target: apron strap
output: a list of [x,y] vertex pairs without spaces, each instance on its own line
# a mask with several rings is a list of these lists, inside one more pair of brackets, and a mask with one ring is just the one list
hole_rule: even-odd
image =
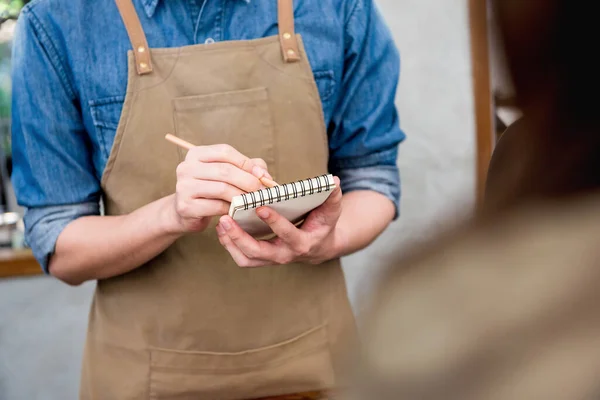
[[132,1],[133,0],[115,0],[126,29],[133,48],[133,52],[135,60],[136,68],[138,75],[149,74],[153,69],[149,49],[146,37]]
[[285,62],[290,63],[295,62],[300,60],[299,48],[297,38],[295,33],[294,14],[293,0],[278,0],[278,13],[279,35],[283,55]]

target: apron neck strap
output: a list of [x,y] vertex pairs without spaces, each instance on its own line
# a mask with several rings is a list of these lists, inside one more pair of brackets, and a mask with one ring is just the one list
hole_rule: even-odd
[[115,0],[126,29],[133,48],[133,52],[135,60],[136,68],[138,75],[149,74],[153,69],[149,49],[146,37],[132,1],[133,0]]
[[288,63],[295,62],[300,60],[300,56],[298,42],[295,33],[294,13],[293,0],[278,0],[278,14],[279,36],[284,60]]
[[[138,75],[149,74],[153,69],[149,49],[146,37],[132,1],[133,0],[115,0],[126,29],[133,48],[133,52]],[[298,42],[295,32],[293,0],[278,0],[278,14],[279,36],[284,60],[288,63],[299,61],[300,57]]]

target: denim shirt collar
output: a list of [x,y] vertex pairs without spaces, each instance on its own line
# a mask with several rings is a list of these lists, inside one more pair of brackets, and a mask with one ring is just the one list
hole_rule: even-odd
[[147,16],[150,18],[153,16],[159,1],[160,0],[142,0],[143,5]]
[[[160,1],[161,0],[142,0],[142,2],[145,12],[148,17],[148,18],[152,18],[156,10],[157,6]],[[236,0],[239,1],[243,1],[246,3],[250,3],[251,0]]]

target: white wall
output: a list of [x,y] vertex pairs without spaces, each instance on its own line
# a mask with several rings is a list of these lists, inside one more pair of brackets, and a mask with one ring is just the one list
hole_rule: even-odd
[[[402,126],[409,138],[401,147],[400,157],[403,185],[402,216],[371,248],[344,261],[352,301],[356,306],[375,273],[380,256],[399,247],[407,248],[412,242],[429,237],[443,222],[445,217],[455,215],[454,209],[467,210],[474,200],[474,123],[467,11],[467,0],[379,0],[379,5],[393,32],[401,51],[402,71],[398,100]],[[76,398],[80,363],[90,298],[94,284],[88,284],[78,288],[70,288],[48,278],[36,278],[0,281],[0,400],[60,400]]]
[[400,112],[401,126],[407,134],[407,140],[401,145],[399,161],[403,190],[400,219],[370,248],[344,261],[351,299],[358,313],[361,306],[360,300],[368,289],[382,254],[409,246],[416,241],[424,240],[437,231],[447,218],[454,218],[470,210],[475,200],[475,123],[467,0],[378,0],[378,4],[394,35],[401,53],[401,75],[397,102]]

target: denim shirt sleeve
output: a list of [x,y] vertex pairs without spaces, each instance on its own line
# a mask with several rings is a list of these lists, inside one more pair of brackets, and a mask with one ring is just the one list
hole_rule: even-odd
[[45,28],[29,6],[25,6],[17,23],[12,60],[12,123],[13,183],[19,203],[27,208],[25,217],[26,239],[46,273],[49,257],[53,253],[58,236],[67,224],[80,216],[99,213],[97,206],[100,195],[100,186],[91,161],[89,142],[83,123],[76,94],[70,81],[63,51],[59,51]]
[[396,217],[399,209],[400,182],[397,164],[398,145],[405,137],[399,126],[399,119],[395,103],[395,98],[399,76],[400,65],[399,54],[388,29],[372,0],[357,0],[346,22],[344,73],[340,96],[329,127],[330,147],[330,170],[341,177],[343,191],[362,190],[374,190],[388,197],[396,207]]
[[59,236],[66,226],[74,220],[83,216],[94,215],[100,215],[100,205],[96,202],[92,202],[70,205],[28,208],[24,220],[26,228],[26,236],[27,244],[31,246],[35,257],[37,259],[45,273],[49,273],[48,268],[50,257],[54,252],[56,243]]

